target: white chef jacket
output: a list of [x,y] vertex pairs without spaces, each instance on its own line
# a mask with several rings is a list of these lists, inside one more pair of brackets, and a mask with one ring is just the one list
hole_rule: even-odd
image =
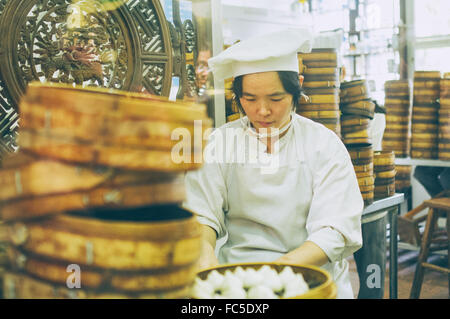
[[[364,205],[353,166],[348,151],[335,133],[320,124],[293,113],[292,125],[284,136],[280,138],[278,149],[272,153],[266,153],[266,146],[242,128],[242,121],[238,120],[228,123],[214,131],[204,152],[209,153],[220,148],[224,152],[216,152],[216,161],[206,160],[201,169],[186,173],[186,199],[183,206],[197,214],[199,222],[213,228],[225,243],[220,249],[218,258],[220,263],[263,262],[271,262],[300,246],[307,240],[315,243],[325,252],[331,262],[321,267],[331,273],[338,288],[338,298],[353,298],[353,292],[349,278],[347,257],[360,248],[362,244],[361,227],[361,215]],[[256,149],[259,159],[257,163],[248,161],[244,162],[237,160],[242,154],[248,154]],[[273,172],[261,170],[268,158],[277,164]],[[237,132],[233,138],[226,137],[230,129]],[[244,122],[249,120],[245,117]]]

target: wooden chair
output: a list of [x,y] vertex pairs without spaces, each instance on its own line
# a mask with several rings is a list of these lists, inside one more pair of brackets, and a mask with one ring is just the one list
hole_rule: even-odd
[[[440,194],[440,196],[423,202],[421,205],[414,210],[408,213],[410,218],[413,213],[415,214],[424,209],[428,208],[428,213],[426,217],[426,226],[421,241],[421,246],[418,261],[410,294],[410,298],[416,299],[419,298],[424,275],[424,269],[432,269],[438,271],[443,272],[448,274],[449,290],[449,297],[450,295],[450,245],[449,241],[450,227],[450,197],[442,197],[449,195],[449,190]],[[430,246],[433,240],[436,242],[444,243],[448,250],[448,264],[447,268],[442,267],[428,263],[427,262],[428,255],[430,251]],[[446,234],[445,238],[437,238],[436,225],[439,217],[446,217]]]

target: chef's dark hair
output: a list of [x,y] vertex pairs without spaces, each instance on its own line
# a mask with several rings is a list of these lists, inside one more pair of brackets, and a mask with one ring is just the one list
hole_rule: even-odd
[[[303,90],[300,85],[299,80],[299,74],[294,71],[277,71],[279,77],[285,91],[290,94],[293,98],[293,110],[295,111],[298,105],[301,94],[302,96]],[[239,99],[243,96],[243,90],[242,86],[243,80],[243,75],[235,78],[233,82],[233,86],[232,88],[234,95],[234,99],[241,113],[245,114]]]

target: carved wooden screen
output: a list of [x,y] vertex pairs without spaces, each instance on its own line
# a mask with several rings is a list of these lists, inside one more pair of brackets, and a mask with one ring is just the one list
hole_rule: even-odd
[[[100,86],[125,90],[146,92],[159,95],[169,96],[172,75],[185,69],[185,52],[180,53],[185,47],[185,32],[167,22],[159,0],[129,0],[123,5],[113,10],[105,10],[105,0],[0,0],[0,161],[3,152],[14,151],[18,124],[17,105],[29,82],[37,80],[80,84],[86,86]],[[186,74],[180,74],[183,78],[186,82]],[[180,67],[176,73],[175,63]]]

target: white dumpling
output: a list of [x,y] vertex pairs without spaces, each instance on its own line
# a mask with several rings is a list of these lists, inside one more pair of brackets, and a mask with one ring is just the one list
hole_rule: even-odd
[[269,288],[265,286],[261,285],[257,285],[250,288],[247,293],[247,297],[250,299],[276,299],[278,298],[276,294]]
[[201,280],[198,276],[195,280],[194,285],[192,290],[192,294],[194,298],[203,299],[208,299],[212,298],[214,293],[214,289],[212,285],[207,281],[205,280]]
[[271,289],[275,292],[281,291],[282,290],[284,286],[277,272],[277,271],[266,265],[262,267],[261,267],[258,272],[260,273],[263,278],[262,283],[265,287],[266,286]]
[[212,286],[214,290],[221,289],[224,282],[224,276],[217,271],[215,269],[208,274],[206,281]]
[[222,288],[225,290],[233,288],[237,288],[242,289],[243,287],[243,283],[241,279],[232,272],[228,270],[225,273],[224,278],[223,285],[222,283]]
[[237,276],[243,283],[245,276],[246,278],[246,271],[240,266],[239,266],[235,268],[234,272],[235,276]]
[[285,291],[283,295],[283,297],[288,298],[297,296],[305,293],[309,290],[309,286],[308,285],[301,274],[296,274],[292,281],[288,282],[285,286]]
[[263,278],[260,273],[258,273],[255,269],[251,268],[247,268],[246,270],[245,268],[245,276],[243,280],[243,286],[246,288],[250,288],[254,286],[258,285],[262,282]]
[[224,289],[221,294],[222,298],[231,299],[245,299],[247,298],[247,294],[243,287],[241,286],[231,286],[233,287],[224,288]]
[[285,266],[282,271],[278,275],[281,281],[284,286],[288,283],[295,279],[296,274],[295,274],[290,266]]

